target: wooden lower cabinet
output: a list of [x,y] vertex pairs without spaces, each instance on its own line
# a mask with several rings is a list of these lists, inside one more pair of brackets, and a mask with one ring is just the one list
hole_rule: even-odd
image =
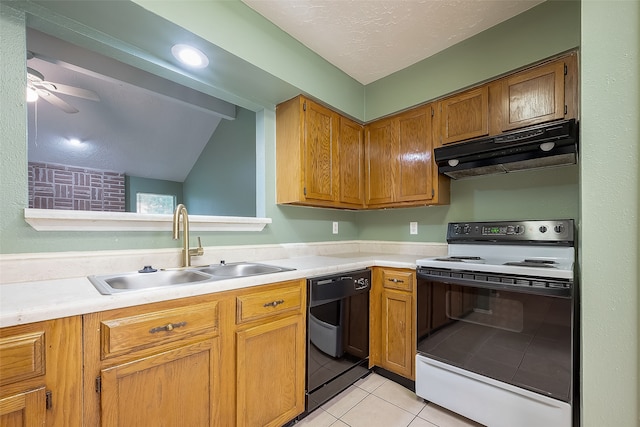
[[412,380],[416,377],[414,365],[416,341],[415,330],[416,317],[415,312],[415,271],[407,270],[383,268],[373,268],[373,283],[371,299],[371,314],[370,318],[371,330],[371,365],[375,365]]
[[219,343],[217,337],[182,346],[151,356],[101,370],[101,425],[105,427],[129,426],[217,426],[215,398],[218,393],[217,381],[219,362]]
[[200,296],[124,308],[0,329],[0,427],[163,426],[260,427],[284,425],[303,412],[305,400],[306,324],[306,281],[302,279]]
[[293,419],[304,410],[304,362],[304,327],[303,316],[294,316],[246,329],[237,332],[237,425],[249,427],[273,426],[278,427]]
[[22,426],[73,427],[82,425],[82,353],[81,330],[82,323],[80,317],[70,317],[0,329],[0,427]]
[[5,427],[33,427],[45,425],[46,415],[46,394],[44,386],[40,388],[0,399],[0,426]]
[[404,292],[393,290],[384,290],[382,294],[382,309],[383,315],[381,333],[382,337],[381,344],[381,366],[391,371],[408,378],[412,378],[413,370],[413,359],[415,355],[411,353],[412,345],[411,346],[412,332],[411,322],[412,315],[413,297],[411,293]]
[[305,305],[306,301],[304,280],[298,280],[261,288],[243,293],[237,297],[236,364],[236,425],[244,427],[278,427],[288,422],[304,411],[306,343],[305,338]]
[[85,426],[123,426],[222,426],[220,394],[220,319],[224,304],[211,296],[204,296],[84,315],[85,409]]

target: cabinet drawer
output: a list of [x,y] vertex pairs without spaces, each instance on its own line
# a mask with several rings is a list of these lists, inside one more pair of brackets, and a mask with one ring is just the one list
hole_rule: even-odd
[[16,335],[0,338],[0,386],[2,386],[19,381],[44,375],[45,371],[45,331],[37,331],[35,332]]
[[395,289],[409,291],[413,291],[414,276],[414,272],[403,271],[383,270],[383,287],[390,289]]
[[207,333],[217,335],[219,322],[218,315],[218,302],[213,302],[204,304],[195,305],[106,320],[102,320],[100,325],[101,337],[102,359],[116,355],[153,346],[161,345],[196,335]]
[[288,286],[261,292],[256,292],[236,297],[237,322],[238,324],[247,322],[277,314],[288,311],[292,311],[299,310],[302,304],[302,285],[297,282]]

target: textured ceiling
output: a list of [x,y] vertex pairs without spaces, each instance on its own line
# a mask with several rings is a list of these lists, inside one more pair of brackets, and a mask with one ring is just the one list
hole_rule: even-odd
[[422,60],[531,8],[545,0],[241,0],[247,5],[332,64],[361,83],[368,84]]

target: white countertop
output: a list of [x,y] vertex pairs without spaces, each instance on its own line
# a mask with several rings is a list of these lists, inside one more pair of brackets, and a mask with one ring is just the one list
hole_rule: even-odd
[[309,256],[257,261],[264,264],[269,264],[296,269],[292,271],[218,281],[175,286],[157,289],[126,292],[114,295],[101,295],[86,277],[35,281],[0,285],[0,327],[5,327],[113,309],[218,292],[283,281],[318,276],[376,266],[415,269],[415,261],[425,256],[405,254],[400,255],[368,253],[353,253],[317,256]]

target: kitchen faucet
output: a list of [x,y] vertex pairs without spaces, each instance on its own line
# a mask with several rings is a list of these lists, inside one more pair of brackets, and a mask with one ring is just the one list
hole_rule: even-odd
[[200,237],[198,237],[198,248],[189,249],[189,222],[187,208],[182,204],[177,204],[173,217],[173,240],[179,240],[179,228],[180,216],[182,216],[183,232],[182,266],[187,267],[191,266],[191,256],[201,256],[204,254],[204,250],[201,245]]

